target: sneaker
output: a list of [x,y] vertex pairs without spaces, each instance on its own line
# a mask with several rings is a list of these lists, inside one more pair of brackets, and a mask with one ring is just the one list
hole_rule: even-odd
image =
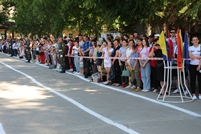
[[136,90],[136,86],[132,86],[131,88],[135,88]]
[[142,92],[143,92],[147,89],[143,89]]
[[143,89],[143,92],[149,92],[151,90]]
[[155,93],[159,90],[156,89],[154,89],[153,92]]
[[130,91],[135,91],[136,89],[135,85],[134,87],[133,85],[130,89]]
[[73,72],[73,69],[70,69],[69,72]]
[[175,93],[174,94],[181,92],[177,89],[176,89],[171,93]]
[[108,81],[102,83],[106,85],[107,83],[108,85]]
[[187,90],[183,92],[185,93],[183,94],[188,95],[189,94]]
[[124,88],[125,87],[125,83],[122,83],[121,87]]
[[128,85],[126,88],[130,88],[132,87]]
[[199,99],[201,99],[201,95],[199,95]]
[[[194,94],[192,98],[194,100],[196,100],[197,98]],[[200,97],[200,96],[199,95],[199,97]]]
[[142,90],[138,87],[139,88],[136,88],[135,92],[138,92]]

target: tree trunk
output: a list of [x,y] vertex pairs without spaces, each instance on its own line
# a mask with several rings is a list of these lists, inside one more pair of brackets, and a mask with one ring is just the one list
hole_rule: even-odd
[[7,30],[9,29],[5,29],[4,33],[5,37],[3,38],[7,39]]

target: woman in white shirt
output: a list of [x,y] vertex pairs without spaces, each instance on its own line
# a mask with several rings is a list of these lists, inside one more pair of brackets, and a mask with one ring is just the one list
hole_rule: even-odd
[[[109,77],[109,73],[112,65],[111,60],[111,56],[114,49],[113,50],[113,46],[112,42],[108,41],[106,47],[102,48],[102,50],[104,58],[104,68],[106,69],[107,75],[107,81]],[[107,84],[106,82],[105,84]]]
[[74,59],[74,63],[76,70],[76,71],[79,75],[80,69],[79,63],[79,59],[78,55],[79,57],[79,52],[80,48],[79,45],[79,41],[74,41],[74,45],[72,49],[73,52],[72,53],[74,57],[75,55]]
[[199,90],[199,99],[201,99],[201,73],[199,73],[199,72],[201,68],[199,61],[199,58],[201,58],[201,44],[200,46],[199,41],[197,37],[193,37],[192,40],[192,42],[193,46],[190,46],[189,49],[189,57],[191,58],[189,70],[190,72],[190,85],[193,96],[194,101],[196,98],[197,100],[196,94],[195,96],[196,85],[195,87],[196,83],[196,78],[197,78]]

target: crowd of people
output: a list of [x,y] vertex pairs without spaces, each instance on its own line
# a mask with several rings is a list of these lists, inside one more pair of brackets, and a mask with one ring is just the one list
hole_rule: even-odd
[[[145,34],[140,37],[136,31],[134,34],[113,37],[112,35],[108,35],[106,39],[97,40],[94,35],[90,38],[86,35],[80,35],[75,38],[61,37],[56,40],[52,40],[46,37],[33,40],[28,39],[28,38],[12,40],[0,40],[0,51],[10,54],[10,56],[17,56],[20,58],[24,58],[28,63],[31,61],[35,63],[43,64],[52,68],[58,68],[60,73],[64,73],[67,71],[81,75],[86,78],[90,77],[93,74],[98,73],[100,77],[98,82],[104,82],[102,84],[125,88],[129,88],[131,91],[140,92],[138,91],[147,92],[151,91],[156,92],[162,91],[161,95],[166,94],[164,85],[166,85],[167,79],[164,79],[164,64],[162,60],[149,60],[149,58],[162,58],[163,54],[159,42],[158,44],[159,34],[151,34],[148,38]],[[189,57],[191,58],[189,70],[185,71],[186,80],[187,84],[190,88],[193,95],[193,99],[201,98],[201,73],[199,73],[201,66],[200,57],[201,59],[201,46],[197,37],[193,37],[191,43],[193,44],[189,48]],[[178,52],[177,48],[176,33],[173,28],[170,32],[170,36],[167,40],[171,41],[174,49],[171,57],[177,57]],[[177,84],[177,71],[173,71],[172,75]],[[198,81],[198,87],[199,95],[196,97],[196,76]],[[178,93],[179,91],[176,83],[173,93]],[[190,72],[190,84],[188,81],[188,72]],[[176,60],[172,64],[177,65]],[[183,93],[188,94],[188,91]]]

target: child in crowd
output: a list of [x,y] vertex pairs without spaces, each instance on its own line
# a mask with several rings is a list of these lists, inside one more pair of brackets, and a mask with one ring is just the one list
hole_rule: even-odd
[[131,88],[131,91],[135,91],[137,92],[141,91],[140,86],[141,83],[139,78],[139,74],[140,68],[138,60],[134,58],[138,58],[139,56],[138,51],[137,53],[136,47],[137,46],[133,45],[132,50],[133,51],[131,55],[130,54],[131,59],[130,62],[131,78],[132,84],[136,84]]

